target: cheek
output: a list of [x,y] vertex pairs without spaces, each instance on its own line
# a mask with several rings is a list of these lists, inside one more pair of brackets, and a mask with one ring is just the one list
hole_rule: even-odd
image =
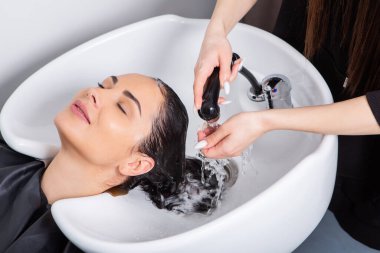
[[127,155],[130,147],[125,127],[124,130],[115,122],[110,117],[106,117],[90,125],[85,124],[73,116],[70,109],[66,109],[55,116],[54,122],[60,137],[62,145],[65,149],[73,151],[77,153],[86,160],[94,164],[101,165],[107,165]]
[[144,138],[147,126],[122,118],[125,115],[118,115],[117,112],[109,111],[104,111],[99,114],[97,120],[90,125],[86,125],[72,115],[70,109],[66,109],[57,115],[54,121],[58,130],[61,139],[62,145],[71,150],[74,150],[91,163],[99,165],[105,165],[112,164],[126,158],[131,152],[134,147]]
[[105,160],[116,160],[125,158],[125,156],[131,153],[133,147],[139,143],[143,136],[137,125],[130,121],[122,118],[120,118],[125,116],[121,114],[121,116],[111,112],[105,112],[100,114],[98,119],[96,123],[91,128],[88,134],[89,140],[91,144],[93,152],[97,154],[98,157],[104,157]]

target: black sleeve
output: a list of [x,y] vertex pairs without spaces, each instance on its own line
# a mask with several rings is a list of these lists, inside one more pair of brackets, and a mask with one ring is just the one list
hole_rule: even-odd
[[379,125],[380,125],[380,90],[377,90],[369,92],[366,94],[367,100],[368,102],[373,114],[375,117]]
[[40,181],[45,168],[44,163],[33,158],[21,154],[11,149],[4,141],[0,140],[0,252],[9,253],[21,253],[25,252],[32,253],[51,253],[62,252],[65,247],[67,240],[54,221],[50,211],[50,206],[40,187]]

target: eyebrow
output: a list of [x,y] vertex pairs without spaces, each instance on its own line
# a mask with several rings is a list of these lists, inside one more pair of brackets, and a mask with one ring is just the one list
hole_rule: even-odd
[[136,97],[130,92],[128,90],[124,90],[123,93],[126,97],[130,98],[137,106],[139,110],[140,115],[141,117],[141,107],[140,103]]
[[118,78],[115,76],[111,76],[112,81],[115,86],[118,81]]

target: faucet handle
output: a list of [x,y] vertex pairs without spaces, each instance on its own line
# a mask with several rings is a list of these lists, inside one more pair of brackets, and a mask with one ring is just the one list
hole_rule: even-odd
[[289,79],[285,76],[281,74],[273,74],[268,76],[267,76],[263,79],[262,84],[263,90],[265,90],[267,95],[266,94],[268,101],[272,104],[273,108],[292,108],[293,106],[291,98],[291,85]]

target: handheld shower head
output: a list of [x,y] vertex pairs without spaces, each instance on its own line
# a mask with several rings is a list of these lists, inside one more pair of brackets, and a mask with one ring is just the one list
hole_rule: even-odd
[[[218,120],[220,115],[220,108],[218,104],[218,100],[220,91],[220,86],[219,75],[220,69],[219,67],[215,67],[212,73],[207,80],[204,87],[202,98],[202,103],[201,107],[198,111],[199,116],[204,120],[208,122],[214,122]],[[236,60],[240,58],[239,54],[233,53],[232,57],[231,68]]]
[[202,103],[201,107],[198,111],[199,116],[204,120],[208,122],[213,122],[219,119],[220,113],[220,108],[217,102],[219,97],[220,90],[219,71],[219,67],[215,67],[212,73],[207,80],[205,85],[202,97]]

